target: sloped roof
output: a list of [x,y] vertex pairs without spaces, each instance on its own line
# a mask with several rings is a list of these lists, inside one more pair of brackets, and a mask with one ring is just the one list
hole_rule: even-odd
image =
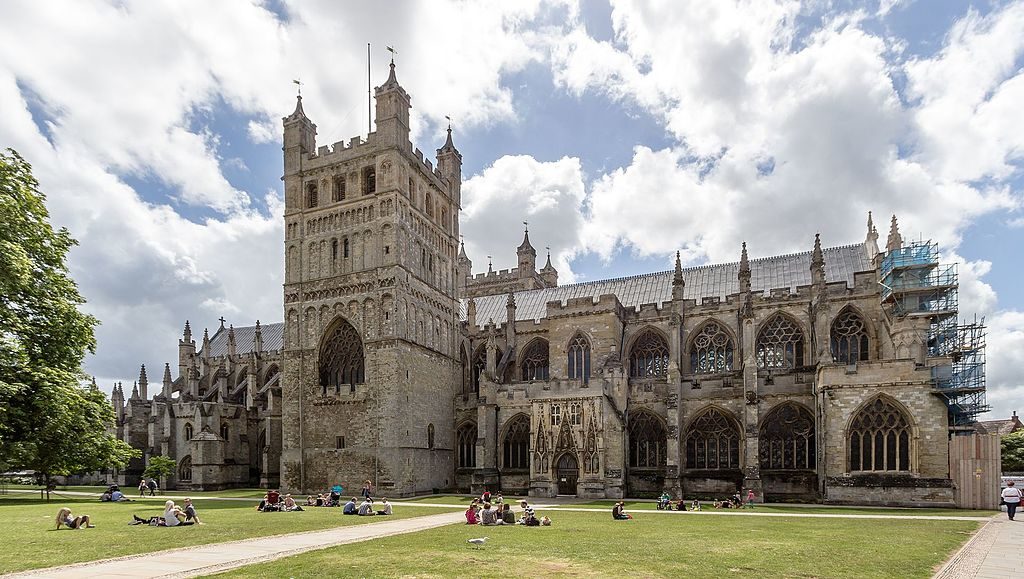
[[[615,294],[624,307],[635,307],[650,303],[661,304],[672,299],[672,270],[622,278],[594,281],[514,293],[516,305],[516,320],[539,320],[546,317],[546,303],[558,300],[564,304],[568,299],[586,297],[595,299],[604,294]],[[752,292],[763,292],[778,288],[789,288],[792,292],[797,287],[811,284],[811,251],[750,260]],[[685,299],[699,300],[705,297],[725,297],[739,292],[739,262],[683,268]],[[874,268],[862,243],[823,249],[827,282],[844,282],[850,287],[854,282],[854,273],[870,271]],[[500,323],[506,320],[506,294],[475,297],[477,309],[476,320],[481,327],[491,319]],[[460,309],[461,320],[466,320],[468,300],[463,298]]]
[[[284,322],[277,323],[261,324],[261,330],[263,345],[262,351],[283,350],[283,336]],[[256,326],[242,326],[234,328],[237,354],[246,354],[253,351]],[[229,331],[226,327],[218,330],[210,340],[210,357],[226,356],[228,352],[228,337]]]
[[1022,428],[1021,422],[1015,416],[1009,419],[986,421],[980,421],[976,423],[976,427],[979,433],[986,434],[996,434],[1003,436],[1010,434]]

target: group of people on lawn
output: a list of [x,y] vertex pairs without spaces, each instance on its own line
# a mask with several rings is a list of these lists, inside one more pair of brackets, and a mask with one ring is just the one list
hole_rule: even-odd
[[[657,510],[702,511],[702,506],[699,499],[694,499],[688,509],[685,499],[681,498],[675,502],[666,490],[657,501]],[[714,499],[713,504],[714,508],[718,509],[723,508],[740,508],[745,507],[750,509],[754,509],[755,494],[752,489],[747,489],[747,494],[746,501],[743,501],[739,490],[729,498],[722,500]]]
[[285,512],[302,511],[304,510],[294,499],[291,494],[286,494],[282,496],[280,492],[276,490],[270,490],[264,496],[256,508],[260,512]]
[[505,503],[500,491],[492,497],[490,492],[485,490],[481,497],[475,498],[465,512],[467,524],[476,524],[488,526],[501,525],[550,526],[551,520],[546,516],[538,518],[526,500],[520,501],[521,515],[518,519],[509,504]]

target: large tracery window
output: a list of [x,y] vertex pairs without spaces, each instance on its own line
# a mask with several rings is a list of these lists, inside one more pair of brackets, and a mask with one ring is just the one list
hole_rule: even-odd
[[314,208],[318,206],[318,187],[316,183],[308,183],[306,188],[307,206],[309,208]]
[[476,451],[477,425],[471,422],[460,427],[457,433],[457,468],[474,468],[476,465]]
[[191,482],[192,478],[192,461],[190,456],[186,456],[179,462],[178,473],[178,478],[180,482]]
[[696,469],[739,469],[739,432],[734,422],[718,409],[710,409],[695,419],[688,429],[686,437],[686,460],[687,468]]
[[640,469],[649,468],[653,469],[666,467],[667,433],[660,420],[650,413],[641,411],[631,416],[629,424],[629,453],[630,467]]
[[580,379],[584,383],[588,383],[590,375],[591,355],[591,350],[589,341],[582,334],[578,334],[569,342],[568,353],[568,379]]
[[733,367],[734,346],[731,337],[718,322],[709,322],[703,326],[693,339],[690,355],[691,371],[697,374],[717,373],[731,371]]
[[759,444],[760,462],[761,469],[815,469],[815,428],[814,417],[803,407],[786,401],[772,411],[761,427]]
[[831,350],[834,361],[849,365],[868,360],[869,348],[868,336],[863,318],[852,309],[846,308],[834,321],[831,328]]
[[510,470],[529,470],[529,449],[530,427],[529,418],[523,414],[512,419],[505,432],[502,445],[503,451],[503,468]]
[[521,364],[521,376],[523,381],[543,380],[547,380],[549,376],[549,349],[547,341],[540,339],[534,339],[523,352],[523,360]]
[[905,414],[891,402],[883,398],[878,398],[858,412],[851,424],[848,436],[851,472],[875,471],[884,472],[910,471],[911,439],[911,426]]
[[649,329],[642,333],[632,346],[630,353],[630,378],[646,378],[663,377],[667,375],[669,356],[669,350],[665,340],[659,333]]
[[320,378],[322,394],[326,395],[330,387],[339,395],[343,385],[347,385],[350,392],[354,392],[356,385],[364,382],[364,351],[362,342],[354,327],[345,320],[339,320],[323,343],[320,353]]
[[775,369],[791,369],[803,365],[803,333],[796,323],[782,314],[777,314],[763,326],[758,335],[756,350],[758,368]]

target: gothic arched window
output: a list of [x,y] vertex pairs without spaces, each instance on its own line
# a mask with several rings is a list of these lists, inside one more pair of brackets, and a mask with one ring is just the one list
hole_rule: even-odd
[[[481,378],[485,376],[485,372],[487,365],[487,354],[486,347],[482,345],[477,350],[473,360],[472,373],[472,385],[474,394],[479,394]],[[495,350],[496,361],[502,359],[503,352],[499,349]]]
[[756,348],[757,364],[758,368],[774,369],[778,368],[789,369],[803,365],[803,334],[798,325],[789,318],[781,314],[777,314],[764,325],[758,335]]
[[428,449],[433,449],[435,445],[435,431],[434,424],[430,423],[427,428],[427,433]]
[[476,451],[477,425],[471,422],[460,427],[457,433],[457,468],[474,468],[476,465]]
[[344,175],[338,175],[333,178],[333,201],[337,202],[345,199],[346,193],[346,183]]
[[851,423],[848,439],[851,472],[866,471],[893,472],[910,471],[911,445],[911,427],[908,418],[894,403],[880,397],[859,411]]
[[666,464],[667,442],[667,433],[661,421],[651,413],[642,411],[629,416],[629,459],[631,468],[663,468]]
[[699,374],[717,373],[731,371],[733,367],[734,346],[732,338],[718,322],[710,322],[703,325],[693,339],[690,352],[691,372]]
[[847,308],[840,313],[831,326],[831,350],[834,361],[849,365],[868,360],[869,348],[869,341],[863,318],[854,310]]
[[589,382],[591,366],[591,349],[589,341],[581,334],[576,334],[569,343],[568,350],[568,379],[580,379],[585,384]]
[[529,452],[530,422],[527,416],[521,414],[511,420],[505,431],[502,443],[503,452],[502,456],[503,460],[502,467],[509,470],[529,470]]
[[815,418],[803,406],[787,402],[773,409],[761,426],[759,443],[760,465],[762,469],[815,469]]
[[179,463],[178,472],[178,478],[180,482],[191,482],[192,478],[192,461],[190,455],[186,455]]
[[634,343],[630,351],[630,378],[646,378],[663,377],[667,375],[669,356],[668,346],[664,338],[656,331],[649,329],[644,331]]
[[363,195],[373,194],[376,190],[376,180],[375,167],[370,166],[363,169]]
[[184,428],[184,437],[186,441],[190,441],[193,437],[194,433],[193,426],[189,423],[185,423]]
[[687,431],[686,439],[686,460],[687,468],[696,469],[739,469],[739,432],[734,422],[718,409],[710,409],[702,414],[692,422]]
[[315,182],[307,183],[307,190],[306,188],[307,198],[307,208],[314,208],[318,206],[318,187]]
[[549,352],[548,341],[541,339],[535,339],[527,346],[522,355],[523,357],[521,365],[521,379],[525,381],[542,380],[547,380],[549,375]]
[[350,391],[354,392],[356,384],[364,383],[364,352],[362,342],[354,327],[344,319],[339,319],[333,330],[327,334],[320,351],[320,381],[323,395],[326,395],[328,388],[333,388],[335,392],[340,394],[342,385],[348,385]]

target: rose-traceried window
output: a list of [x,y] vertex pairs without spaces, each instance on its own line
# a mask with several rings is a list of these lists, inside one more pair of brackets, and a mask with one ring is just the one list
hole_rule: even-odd
[[903,411],[890,401],[880,397],[858,412],[851,424],[848,439],[850,472],[870,471],[875,472],[904,472],[910,470],[912,435],[910,422]]
[[549,375],[549,353],[548,342],[542,339],[534,339],[523,352],[521,366],[521,379],[525,381],[543,380],[547,380]]
[[320,379],[322,394],[326,395],[329,389],[333,389],[336,394],[340,394],[343,385],[347,387],[351,392],[355,392],[355,385],[364,383],[364,353],[363,344],[358,334],[353,326],[345,320],[340,319],[324,341],[320,351]]
[[763,325],[758,335],[756,350],[757,364],[759,368],[772,369],[791,369],[803,365],[803,334],[798,325],[789,318],[781,314],[777,314]]
[[663,377],[667,375],[669,356],[668,346],[663,336],[654,330],[648,329],[643,332],[633,344],[629,358],[630,363],[629,370],[631,378],[650,378]]
[[739,431],[734,421],[730,420],[724,413],[716,409],[710,409],[703,413],[690,424],[686,436],[686,460],[687,468],[721,470],[739,468]]
[[869,342],[864,320],[858,313],[851,309],[847,308],[840,313],[833,323],[831,329],[831,350],[834,361],[849,365],[869,360]]
[[591,349],[589,341],[581,334],[577,334],[570,342],[568,348],[568,379],[580,379],[584,384],[588,383],[591,370]]
[[772,411],[761,426],[759,445],[760,463],[761,469],[815,469],[815,421],[811,413],[801,406],[786,401]]
[[704,374],[725,372],[733,370],[734,345],[733,341],[722,325],[716,322],[709,322],[702,326],[693,339],[690,353],[691,371],[696,374]]

